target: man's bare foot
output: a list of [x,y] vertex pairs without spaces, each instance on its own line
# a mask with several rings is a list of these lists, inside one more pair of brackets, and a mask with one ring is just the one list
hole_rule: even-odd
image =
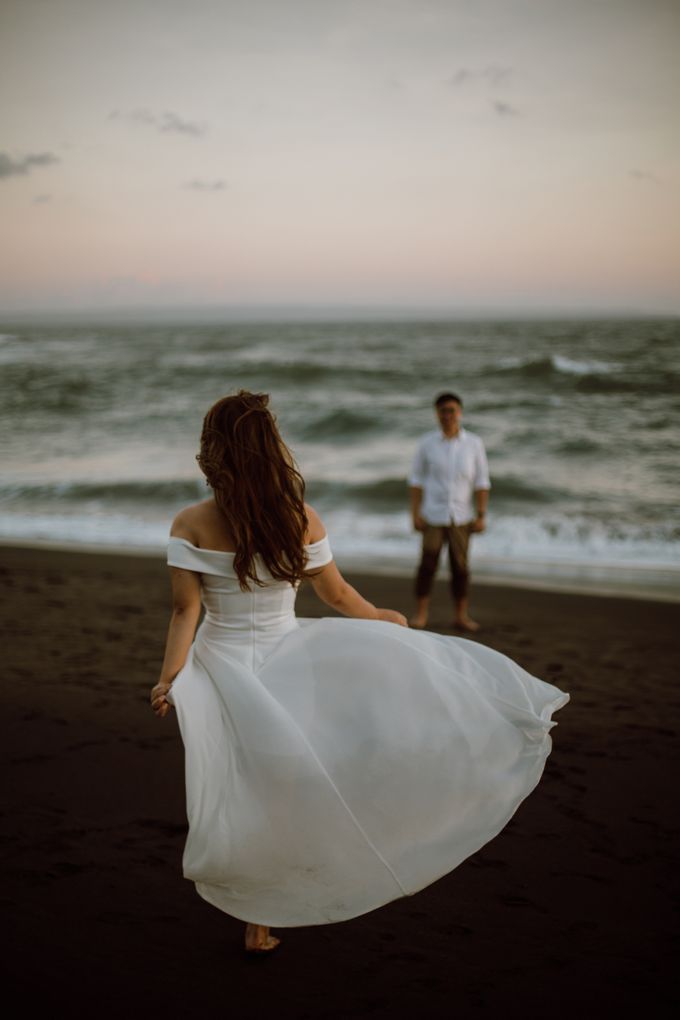
[[427,625],[429,612],[430,600],[429,596],[417,597],[415,609],[413,615],[409,620],[409,626],[413,629],[424,629]]
[[270,935],[268,926],[247,923],[246,925],[245,940],[245,948],[247,952],[254,953],[266,953],[276,949],[280,942],[278,938]]
[[480,625],[469,617],[465,616],[454,620],[453,627],[457,630],[470,633],[476,632],[480,630]]

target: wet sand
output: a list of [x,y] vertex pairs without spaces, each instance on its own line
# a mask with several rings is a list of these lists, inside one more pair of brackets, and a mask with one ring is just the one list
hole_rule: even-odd
[[[472,610],[485,628],[478,638],[571,693],[572,701],[557,715],[553,749],[542,782],[499,836],[450,875],[418,894],[344,924],[279,932],[285,943],[272,958],[246,958],[241,950],[242,925],[203,902],[180,874],[185,830],[182,748],[174,717],[157,720],[148,707],[148,690],[157,679],[168,616],[167,570],[159,559],[1,547],[4,671],[2,688],[3,828],[2,904],[7,934],[2,961],[5,995],[55,1016],[204,1017],[211,1016],[317,1018],[458,1017],[611,1017],[637,1009],[654,1018],[670,1015],[674,995],[673,894],[678,892],[676,787],[680,611],[676,604],[477,585]],[[409,612],[410,583],[394,577],[350,577],[371,600]],[[437,591],[433,629],[446,631],[447,598],[443,583]],[[324,616],[325,609],[306,588],[298,602],[299,615]]]

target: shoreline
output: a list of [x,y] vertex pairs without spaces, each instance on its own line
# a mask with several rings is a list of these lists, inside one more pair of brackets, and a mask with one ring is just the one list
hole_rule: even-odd
[[[550,561],[536,563],[496,559],[471,564],[472,581],[475,586],[511,589],[657,602],[672,604],[680,603],[680,570],[631,565],[604,565]],[[28,554],[40,550],[96,556],[165,560],[165,550],[155,546],[128,546],[88,543],[0,538],[0,549],[22,550]],[[412,568],[383,558],[368,562],[340,554],[339,565],[344,573],[379,578],[393,578],[411,582],[417,565],[415,559]],[[446,578],[448,569],[443,555],[438,576],[440,581]]]

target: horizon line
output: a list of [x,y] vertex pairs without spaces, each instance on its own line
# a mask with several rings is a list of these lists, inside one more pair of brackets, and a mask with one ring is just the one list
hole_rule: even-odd
[[268,322],[273,318],[294,322],[300,317],[306,320],[330,315],[334,320],[357,321],[363,315],[384,320],[422,318],[477,320],[553,318],[565,319],[600,318],[615,319],[680,319],[680,310],[656,310],[626,309],[604,306],[583,306],[532,305],[524,307],[498,305],[488,308],[477,305],[461,306],[441,304],[397,304],[389,302],[273,302],[229,303],[214,302],[166,304],[145,303],[95,306],[87,305],[0,309],[0,320],[9,321],[13,319],[78,318],[103,316],[108,319],[141,317],[159,320],[176,317],[191,318],[223,317],[230,321],[257,321],[258,317]]

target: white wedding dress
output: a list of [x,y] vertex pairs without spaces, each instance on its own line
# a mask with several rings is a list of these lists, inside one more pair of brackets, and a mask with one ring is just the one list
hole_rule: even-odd
[[[387,622],[332,618],[301,620],[294,615],[296,590],[288,583],[270,580],[265,587],[242,592],[232,566],[233,554],[197,548],[184,539],[169,540],[168,564],[200,573],[205,616],[185,664],[170,690],[186,751],[186,785],[189,832],[183,859],[184,873],[206,900],[237,918],[265,925],[294,927],[346,920],[420,889],[449,872],[498,833],[539,780],[551,747],[551,714],[567,702],[569,695],[535,678],[506,657],[476,642],[403,628]],[[307,547],[310,570],[332,559],[326,538]]]

